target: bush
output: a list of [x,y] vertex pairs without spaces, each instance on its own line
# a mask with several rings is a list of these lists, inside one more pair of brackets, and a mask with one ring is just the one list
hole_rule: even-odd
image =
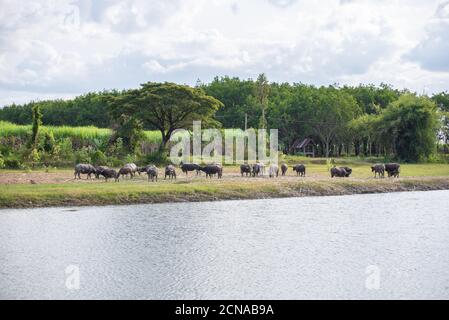
[[74,152],[74,159],[76,163],[91,163],[91,159],[88,148],[87,147],[83,147],[83,148],[79,150]]
[[0,169],[4,168],[5,165],[2,154],[0,154]]
[[4,167],[10,169],[21,169],[23,168],[23,164],[19,158],[18,155],[12,155],[4,159]]
[[96,150],[91,156],[91,158],[92,164],[97,166],[100,165],[106,165],[108,161],[108,160],[106,156],[102,151],[98,150]]
[[157,151],[149,154],[145,157],[145,161],[147,164],[164,165],[168,164],[169,162],[166,152],[161,151]]

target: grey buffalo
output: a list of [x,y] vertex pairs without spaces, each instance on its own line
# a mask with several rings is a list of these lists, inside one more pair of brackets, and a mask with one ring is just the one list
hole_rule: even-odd
[[288,167],[284,162],[281,166],[282,177],[283,176],[285,176],[288,169]]
[[276,165],[272,164],[271,166],[270,164],[269,171],[269,177],[271,178],[275,176],[278,177],[279,171],[279,167]]
[[252,169],[250,165],[248,164],[242,164],[240,167],[241,176],[243,177],[244,173],[246,176],[251,175],[252,171]]
[[148,167],[146,172],[148,176],[148,181],[152,180],[151,181],[153,182],[156,181],[157,183],[158,175],[158,171],[157,167],[153,166],[149,166],[151,167]]
[[92,174],[96,175],[96,170],[94,166],[90,164],[77,164],[75,167],[75,173],[74,171],[75,178],[81,179],[81,174],[87,174],[87,178],[90,179]]
[[176,171],[174,166],[172,165],[168,165],[167,167],[166,165],[165,171],[165,175],[164,179],[168,178],[167,177],[168,175],[169,179],[174,179],[172,178],[176,179]]
[[200,170],[199,169],[200,166],[198,164],[190,163],[185,163],[181,162],[180,165],[181,170],[183,171],[187,176],[189,171],[196,171],[197,176],[198,175]]
[[98,180],[99,178],[99,176],[103,174],[100,174],[105,170],[109,169],[109,167],[105,166],[96,166],[95,169],[96,170],[95,175]]
[[385,165],[385,170],[387,173],[389,178],[390,177],[394,177],[399,178],[400,168],[400,164],[396,163],[388,163],[386,164]]
[[212,178],[213,175],[217,174],[219,180],[220,178],[221,180],[223,170],[222,166],[215,164],[210,164],[212,165],[207,165],[203,167],[200,166],[200,170],[206,173],[206,177]]
[[134,175],[134,171],[135,172],[132,167],[128,166],[125,166],[120,169],[119,170],[116,177],[116,181],[119,181],[120,176],[125,176],[130,175],[131,179]]
[[379,179],[380,177],[384,177],[385,173],[385,166],[382,164],[376,164],[372,166],[371,167],[372,172],[374,172],[374,177],[375,179],[378,175]]
[[297,173],[297,175],[304,177],[305,177],[306,173],[306,169],[305,165],[301,164],[297,164],[299,165],[295,165],[292,167],[293,171]]
[[352,171],[353,170],[349,167],[340,167],[346,171],[345,177],[349,177],[351,175]]

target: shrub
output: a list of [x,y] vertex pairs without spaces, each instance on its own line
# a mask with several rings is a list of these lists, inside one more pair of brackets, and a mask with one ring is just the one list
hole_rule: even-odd
[[74,159],[76,163],[91,163],[91,159],[88,148],[86,147],[81,148],[81,149],[74,152]]
[[165,165],[169,163],[166,152],[160,151],[155,151],[157,152],[153,152],[147,155],[145,159],[145,162],[149,164],[149,163],[157,165]]
[[98,150],[96,150],[91,156],[91,160],[93,165],[106,165],[108,161],[107,157],[106,156],[102,151]]
[[0,152],[0,170],[2,167],[3,169],[5,165],[2,154]]

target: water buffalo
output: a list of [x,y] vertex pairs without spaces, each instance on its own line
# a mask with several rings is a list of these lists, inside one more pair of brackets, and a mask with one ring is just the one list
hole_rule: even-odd
[[386,164],[385,165],[385,170],[387,173],[389,178],[390,177],[395,177],[399,178],[400,168],[400,164],[396,163],[388,163]]
[[[113,169],[105,167],[105,168],[100,171],[99,175],[101,175],[105,178],[105,182],[106,182],[111,178],[117,179],[117,172]],[[115,181],[117,181],[116,179]]]
[[176,179],[176,171],[174,166],[172,165],[168,165],[167,167],[166,165],[165,171],[165,175],[164,179],[168,178],[167,177],[168,175],[169,179],[174,179],[172,178]]
[[90,164],[78,164],[75,166],[75,170],[74,175],[76,180],[77,176],[80,180],[81,178],[80,174],[87,174],[87,178],[90,179],[92,174],[96,174],[96,170],[94,166]]
[[138,167],[133,163],[129,163],[124,165],[124,168],[129,168],[130,170],[130,174],[131,178],[133,178],[138,169]]
[[132,167],[128,166],[123,166],[118,172],[116,177],[116,181],[119,181],[120,176],[123,176],[130,175],[131,179],[134,175],[134,172]]
[[222,175],[223,169],[221,165],[213,164],[209,165],[204,166],[206,167],[201,167],[200,165],[200,170],[206,173],[206,178],[208,177],[212,178],[212,176],[216,174],[218,175],[218,179],[222,179]]
[[349,167],[340,167],[346,171],[345,177],[349,177],[351,175],[352,171],[353,170]]
[[301,164],[297,164],[299,165],[295,165],[292,167],[293,171],[297,173],[297,175],[304,177],[305,177],[306,173],[306,169],[305,165]]
[[331,175],[331,177],[348,177],[348,172],[344,169],[346,168],[339,167],[341,168],[334,167],[330,169]]
[[148,164],[150,165],[147,165],[143,167],[137,167],[137,168],[136,172],[140,175],[142,173],[147,173],[147,171],[150,167],[154,167],[154,165],[152,164]]
[[271,178],[275,176],[278,177],[279,171],[279,167],[276,165],[272,164],[271,166],[270,164],[269,171],[269,177]]
[[150,181],[150,178],[152,182],[156,181],[157,183],[158,175],[158,171],[157,167],[153,166],[149,166],[146,172],[148,176],[148,181]]
[[109,169],[111,169],[107,166],[97,166],[95,167],[96,171],[95,175],[98,180],[102,174],[103,171]]
[[263,176],[264,175],[265,167],[263,163],[256,163],[252,165],[252,173],[253,177],[261,175]]
[[240,167],[241,176],[243,177],[244,173],[246,176],[251,175],[252,170],[250,165],[248,164],[242,164]]
[[284,162],[281,166],[282,177],[283,175],[284,177],[288,169],[288,167]]
[[183,171],[187,176],[189,171],[196,171],[197,175],[198,175],[200,170],[199,169],[200,166],[198,164],[190,163],[185,163],[181,162],[180,165],[181,170]]
[[385,166],[382,164],[376,164],[372,166],[371,167],[372,172],[374,172],[374,177],[375,179],[378,175],[379,179],[380,177],[384,177],[385,170]]

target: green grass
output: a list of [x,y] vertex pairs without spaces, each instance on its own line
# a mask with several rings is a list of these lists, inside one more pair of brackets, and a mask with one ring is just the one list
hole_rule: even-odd
[[[290,169],[288,173],[289,179],[281,177],[277,179],[247,178],[238,177],[239,167],[225,167],[225,177],[221,180],[206,180],[204,176],[190,180],[181,178],[175,181],[166,181],[162,179],[156,183],[148,183],[143,175],[133,180],[125,180],[118,183],[112,182],[89,181],[58,183],[19,184],[0,184],[0,207],[20,207],[82,205],[98,205],[189,201],[197,201],[227,199],[245,199],[293,196],[311,196],[332,195],[420,190],[430,190],[449,189],[449,165],[435,164],[402,164],[401,179],[374,179],[368,163],[363,163],[356,161],[348,164],[354,169],[352,177],[348,179],[330,179],[326,165],[314,164],[307,164],[307,179],[294,177]],[[12,175],[21,173],[21,170],[0,170],[0,175]],[[72,177],[72,170],[59,170],[52,170],[47,174],[60,173]],[[38,170],[41,174],[45,174],[45,170]]]

